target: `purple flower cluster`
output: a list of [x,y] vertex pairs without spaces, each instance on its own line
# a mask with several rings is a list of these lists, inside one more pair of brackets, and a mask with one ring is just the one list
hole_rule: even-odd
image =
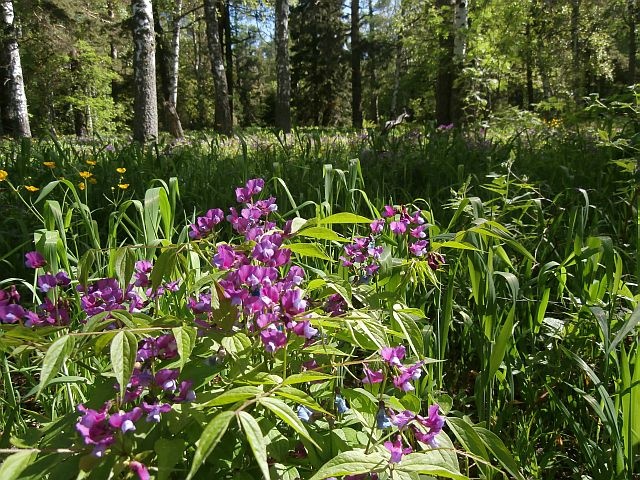
[[127,310],[130,312],[139,312],[145,305],[142,299],[133,289],[133,285],[129,285],[125,292],[123,291],[115,278],[104,278],[96,281],[87,286],[78,285],[77,290],[82,293],[81,302],[81,307],[89,317],[104,312],[108,312],[116,310]]
[[344,267],[355,267],[357,271],[361,274],[361,278],[367,279],[373,276],[380,268],[379,260],[383,250],[383,246],[377,246],[375,242],[375,237],[372,235],[368,237],[357,237],[353,239],[353,243],[344,246],[344,255],[339,257]]
[[196,223],[190,225],[189,237],[195,240],[204,238],[213,232],[215,226],[221,222],[224,218],[224,214],[222,210],[218,209],[209,209],[205,215],[196,219]]
[[[286,345],[289,331],[308,340],[316,335],[317,331],[304,316],[308,304],[304,292],[300,287],[305,277],[304,269],[291,265],[291,251],[283,246],[287,233],[277,231],[275,223],[268,220],[269,215],[278,209],[273,197],[263,200],[255,200],[254,196],[260,193],[264,186],[264,179],[253,179],[235,190],[237,202],[244,204],[239,213],[236,208],[230,208],[230,214],[225,217],[235,231],[243,236],[250,248],[243,251],[227,244],[218,244],[211,263],[220,270],[226,271],[225,277],[218,282],[224,296],[237,308],[238,320],[245,322],[249,330],[258,333],[267,352],[274,352]],[[196,297],[189,298],[189,307],[196,316],[196,322],[201,326],[206,326],[203,320],[213,318],[210,293],[201,293]]]
[[[394,370],[393,381],[395,387],[405,392],[413,391],[414,388],[410,381],[418,380],[421,376],[422,371],[421,369],[424,362],[420,361],[411,365],[404,365],[402,362],[406,354],[406,350],[404,346],[396,347],[383,347],[380,352],[382,358],[389,367]],[[360,381],[365,384],[381,383],[384,379],[384,374],[382,370],[376,371],[370,370],[366,364],[363,367],[364,378]]]
[[[81,416],[76,424],[76,429],[83,439],[85,445],[93,445],[92,455],[102,457],[118,438],[136,430],[136,423],[146,416],[146,422],[157,423],[161,421],[161,415],[172,410],[172,404],[192,401],[196,399],[191,380],[179,381],[179,369],[160,369],[154,372],[154,362],[172,359],[178,356],[176,340],[171,333],[154,338],[146,338],[140,342],[133,374],[126,388],[124,397],[117,404],[121,408],[116,411],[111,411],[116,402],[109,401],[96,411],[82,405],[77,406]],[[142,480],[150,478],[148,472],[144,465],[136,461],[131,461],[129,465],[132,471]]]
[[[27,327],[41,326],[64,325],[68,324],[70,319],[68,302],[63,298],[59,298],[56,294],[52,299],[48,297],[33,311],[26,308],[20,304],[20,296],[14,285],[8,290],[0,290],[0,323],[9,324],[20,323]],[[59,270],[55,275],[48,273],[38,276],[37,283],[39,290],[44,293],[53,292],[58,287],[64,288],[69,286],[71,281],[67,273]],[[34,251],[25,254],[25,264],[30,268],[41,268],[47,265],[44,257],[38,252]]]
[[439,409],[439,405],[436,404],[429,406],[427,418],[413,412],[406,410],[397,414],[391,412],[391,423],[397,427],[402,431],[409,427],[413,434],[415,439],[433,448],[439,446],[436,437],[441,431],[444,425],[444,418],[438,413]]

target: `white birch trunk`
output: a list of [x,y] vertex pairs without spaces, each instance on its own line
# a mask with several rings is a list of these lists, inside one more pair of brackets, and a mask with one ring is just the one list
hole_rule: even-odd
[[467,44],[466,40],[468,27],[468,0],[456,0],[455,3],[454,30],[455,34],[454,39],[454,56],[456,62],[463,62],[466,52],[466,48]]
[[175,0],[175,7],[172,22],[172,36],[171,51],[169,71],[169,83],[168,87],[169,91],[169,102],[172,107],[177,108],[178,83],[179,75],[180,42],[182,5],[182,0]]
[[31,133],[28,115],[27,103],[16,32],[14,21],[14,15],[13,4],[11,0],[4,0],[1,2],[3,27],[6,36],[4,40],[4,60],[6,63],[6,75],[8,83],[8,104],[4,113],[6,117],[9,121],[12,134],[17,137],[31,137]]
[[137,141],[144,142],[156,140],[158,136],[158,117],[156,83],[155,48],[155,40],[153,16],[151,0],[132,0],[134,52],[134,80],[135,86],[133,138]]

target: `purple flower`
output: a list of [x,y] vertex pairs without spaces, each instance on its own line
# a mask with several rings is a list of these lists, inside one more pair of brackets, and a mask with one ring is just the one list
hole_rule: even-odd
[[82,413],[82,416],[76,424],[76,429],[83,438],[85,445],[94,445],[93,455],[97,457],[102,457],[105,450],[115,441],[113,429],[112,431],[107,420],[107,412],[111,404],[107,403],[99,410],[88,409],[81,404],[77,407],[78,411]]
[[285,346],[287,342],[287,338],[286,334],[272,325],[269,325],[268,327],[260,332],[260,336],[263,343],[267,352],[272,353]]
[[312,327],[309,321],[304,321],[296,323],[293,328],[293,332],[297,335],[304,338],[309,339],[313,338],[318,332],[318,330]]
[[139,407],[135,407],[129,412],[120,411],[116,414],[112,414],[109,418],[109,425],[116,429],[120,429],[123,433],[136,430],[135,423],[141,418],[143,414],[143,410]]
[[57,287],[57,280],[55,276],[48,273],[43,275],[38,276],[37,280],[37,284],[39,288],[42,292],[47,293],[51,289]]
[[382,370],[377,371],[373,371],[369,369],[367,365],[363,365],[363,371],[365,376],[362,380],[362,384],[368,384],[381,383],[384,379],[384,375]]
[[64,287],[70,286],[71,280],[67,272],[61,270],[55,275],[57,286]]
[[236,254],[234,250],[231,246],[224,244],[218,245],[217,252],[213,258],[213,264],[218,268],[222,270],[228,270],[233,266],[236,261]]
[[437,447],[438,443],[435,437],[440,433],[445,421],[443,417],[438,414],[439,406],[435,404],[429,407],[429,413],[427,418],[420,416],[416,416],[419,424],[427,430],[427,433],[417,428],[414,428],[414,435],[417,440],[423,443],[425,443],[432,447]]
[[380,234],[383,230],[383,228],[385,224],[385,220],[383,219],[375,219],[370,225],[371,230],[373,234]]
[[145,465],[137,461],[131,461],[129,464],[129,469],[137,475],[139,480],[150,480],[150,475]]
[[401,345],[396,347],[383,347],[380,353],[382,357],[390,366],[394,366],[401,367],[402,365],[401,360],[405,357],[406,351],[404,346]]
[[396,387],[406,392],[415,390],[409,381],[418,380],[420,377],[422,372],[421,371],[422,362],[419,362],[409,367],[400,366],[400,375],[394,377],[393,382]]
[[0,305],[0,323],[11,324],[16,323],[25,316],[26,312],[24,308],[17,304],[9,304],[7,305]]
[[394,207],[390,205],[385,205],[383,209],[382,216],[385,218],[393,217],[394,216],[396,212]]
[[416,415],[412,412],[408,410],[404,410],[404,411],[396,415],[392,415],[391,419],[392,423],[396,426],[402,431],[410,422],[416,418]]
[[4,290],[0,290],[0,306],[3,306],[14,303],[18,303],[20,301],[20,297],[19,293],[14,285],[12,285],[9,290],[10,291]]
[[403,449],[402,446],[402,439],[399,434],[393,442],[389,441],[385,442],[384,447],[391,453],[390,463],[400,463],[401,459],[404,454],[408,454],[412,452],[412,448],[408,447]]
[[156,374],[154,380],[155,384],[157,385],[165,391],[173,391],[177,389],[177,383],[176,381],[179,375],[179,369],[160,369]]
[[334,401],[336,408],[336,410],[338,414],[342,414],[348,411],[349,409],[343,397],[339,394],[337,394]]
[[149,404],[143,401],[142,406],[144,411],[147,415],[146,421],[152,423],[156,423],[160,422],[162,413],[168,413],[171,409],[171,405],[167,403],[161,404],[153,403],[155,404]]
[[330,316],[333,317],[339,316],[345,314],[347,309],[347,304],[343,297],[337,293],[328,297],[327,301],[324,307],[325,312],[329,313]]
[[36,251],[32,251],[25,254],[25,264],[27,268],[32,268],[34,269],[44,267],[47,263],[43,255]]
[[178,403],[187,402],[191,402],[195,401],[196,397],[194,390],[191,388],[194,383],[190,380],[182,381],[179,387],[179,393],[172,400],[173,402]]
[[444,255],[441,254],[436,252],[430,252],[428,255],[428,259],[427,259],[429,267],[434,271],[438,269],[441,265],[445,263],[445,259]]
[[409,249],[412,254],[419,257],[424,255],[427,254],[428,249],[429,245],[428,241],[424,240],[419,240],[409,246]]
[[406,233],[407,227],[404,221],[392,221],[390,225],[390,228],[391,232],[397,235],[401,235],[405,233]]
[[410,235],[415,238],[418,239],[422,239],[426,238],[426,232],[425,234],[426,225],[420,225],[414,229],[410,229]]

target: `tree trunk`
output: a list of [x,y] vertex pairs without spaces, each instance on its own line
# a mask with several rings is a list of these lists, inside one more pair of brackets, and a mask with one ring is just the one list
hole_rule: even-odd
[[234,94],[233,63],[233,57],[231,28],[230,5],[229,0],[224,0],[221,6],[222,20],[223,20],[221,25],[224,37],[223,43],[224,47],[223,49],[225,56],[225,69],[229,100],[230,113],[232,120],[234,115],[234,106],[233,102]]
[[31,133],[28,115],[27,103],[17,39],[17,30],[15,26],[13,4],[11,0],[3,0],[1,4],[2,10],[2,37],[3,49],[1,62],[2,73],[1,78],[6,86],[6,102],[2,106],[4,132],[10,133],[15,137],[30,137]]
[[531,19],[529,19],[525,26],[526,46],[525,59],[526,81],[526,106],[528,110],[532,110],[534,101],[533,68],[533,44]]
[[232,119],[229,100],[229,94],[221,46],[219,38],[219,27],[218,16],[216,6],[216,0],[204,0],[205,12],[205,19],[207,27],[208,44],[215,89],[215,123],[214,128],[219,132],[228,135],[232,133]]
[[201,26],[199,23],[195,25],[192,25],[191,29],[194,52],[194,70],[196,78],[198,110],[197,115],[198,126],[201,128],[206,125],[209,117],[207,105],[205,98],[204,75],[203,66],[204,62],[202,57],[201,40]]
[[452,78],[451,113],[452,121],[455,125],[463,120],[463,109],[464,89],[461,81],[459,81],[463,70],[466,54],[468,22],[468,0],[455,0],[453,27],[454,29],[454,41]]
[[629,84],[632,85],[636,83],[636,56],[637,52],[636,39],[636,20],[638,13],[637,0],[628,0],[627,4],[627,8],[629,36],[628,76],[629,78]]
[[573,92],[574,98],[577,102],[582,96],[581,92],[582,82],[582,75],[580,69],[580,46],[579,31],[580,9],[580,0],[571,0],[571,13],[570,28],[571,34],[573,81]]
[[452,109],[452,101],[454,77],[453,70],[454,39],[451,30],[451,23],[446,19],[450,18],[450,9],[451,5],[450,0],[436,0],[436,5],[444,19],[443,32],[440,36],[439,41],[440,48],[436,82],[436,123],[439,125],[448,125],[453,122]]
[[[371,102],[369,106],[369,110],[372,122],[376,124],[379,122],[378,80],[377,75],[376,60],[377,52],[375,51],[375,47],[369,48],[368,55],[369,60],[367,64],[369,67],[371,82]],[[368,10],[369,18],[373,20],[374,10],[372,0],[368,0]],[[374,28],[373,21],[369,20],[369,34],[370,38],[374,39]]]
[[289,15],[289,0],[276,0],[276,63],[277,87],[275,111],[275,125],[277,129],[287,133],[291,132],[291,112],[290,108],[291,92],[291,80],[289,54],[289,31],[288,27]]
[[182,139],[184,135],[180,120],[176,108],[176,103],[172,101],[172,97],[177,100],[177,61],[179,53],[176,50],[176,39],[174,29],[177,23],[179,29],[179,13],[173,12],[172,19],[169,23],[172,29],[171,41],[169,42],[160,22],[157,16],[155,20],[157,40],[156,58],[160,81],[160,89],[162,96],[162,108],[164,115],[164,127],[175,139]]
[[169,103],[175,108],[177,108],[178,85],[179,73],[180,43],[182,4],[182,0],[175,0],[175,7],[172,22],[173,29],[172,34],[171,50],[169,76],[169,83],[168,87],[169,91]]
[[362,96],[361,61],[360,28],[360,7],[359,0],[351,0],[351,71],[352,101],[352,124],[354,128],[361,129],[363,122],[362,112],[361,108]]
[[156,78],[154,24],[151,0],[132,0],[134,52],[133,58],[135,91],[133,137],[135,141],[144,142],[157,140],[158,134],[158,123]]

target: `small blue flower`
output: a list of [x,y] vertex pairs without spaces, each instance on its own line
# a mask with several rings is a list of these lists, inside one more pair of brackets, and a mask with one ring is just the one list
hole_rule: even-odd
[[313,414],[313,411],[303,405],[299,405],[297,410],[297,414],[300,420],[304,422],[308,422],[310,421]]
[[392,427],[392,423],[390,419],[387,415],[384,407],[381,407],[378,411],[376,415],[376,424],[377,428],[383,430]]
[[336,408],[338,414],[342,414],[348,411],[349,409],[346,404],[346,402],[342,396],[338,394],[337,394],[335,398],[335,402]]

